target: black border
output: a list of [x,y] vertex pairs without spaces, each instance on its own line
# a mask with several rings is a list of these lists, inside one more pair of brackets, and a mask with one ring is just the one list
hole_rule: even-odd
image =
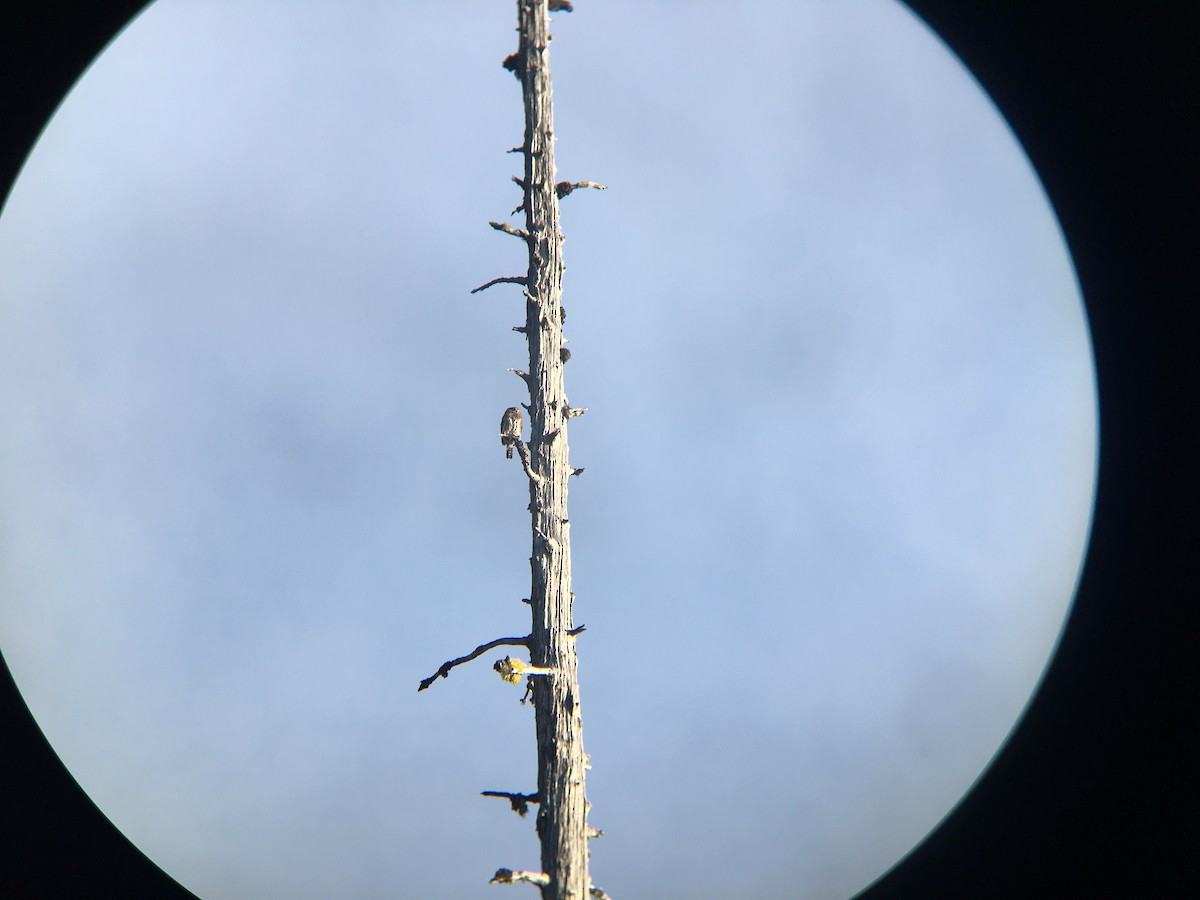
[[1088,307],[1100,398],[1101,460],[1091,542],[1078,594],[1057,654],[1015,735],[961,805],[926,842],[860,898],[1200,897],[1200,830],[1197,800],[1196,686],[1194,544],[1197,534],[1196,419],[1194,341],[1198,334],[1196,261],[1200,259],[1200,151],[1195,124],[1200,108],[1200,3],[1170,2],[910,0],[911,6],[959,55],[993,97],[1027,150],[1060,217]]
[[[102,814],[64,768],[37,727],[0,658],[0,893],[14,900],[96,898],[173,900],[194,897],[137,850]],[[63,97],[106,44],[148,3],[143,0],[11,0],[0,7],[0,196],[5,201],[27,154]]]
[[[1195,123],[1200,111],[1200,3],[1163,0],[1151,3],[1066,0],[911,0],[908,4],[957,52],[996,101],[1033,160],[1062,222],[1089,309],[1101,399],[1101,464],[1093,536],[1078,597],[1059,651],[1016,735],[954,814],[898,866],[860,895],[861,900],[904,898],[1200,897],[1200,813],[1193,771],[1200,747],[1193,736],[1196,702],[1194,542],[1197,535],[1195,362],[1200,236],[1200,150]],[[191,897],[141,854],[93,806],[47,746],[6,672],[0,667],[0,878],[7,897]],[[98,52],[146,4],[140,0],[11,0],[0,9],[0,176],[5,197],[26,154],[58,102]]]

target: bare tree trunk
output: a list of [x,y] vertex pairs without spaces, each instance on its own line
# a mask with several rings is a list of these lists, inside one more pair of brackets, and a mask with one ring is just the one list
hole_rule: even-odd
[[567,503],[570,474],[567,428],[571,413],[564,387],[564,357],[562,295],[563,262],[554,153],[552,93],[548,53],[548,0],[519,0],[519,47],[512,65],[522,84],[525,117],[524,158],[524,194],[528,255],[525,329],[529,345],[530,439],[531,467],[537,478],[529,478],[532,522],[531,663],[555,670],[552,676],[533,679],[538,757],[538,833],[541,844],[541,863],[549,882],[541,888],[543,899],[587,898],[589,889],[584,754],[572,606],[570,528]]
[[584,471],[569,465],[568,422],[587,410],[568,406],[562,371],[569,354],[564,347],[562,296],[562,236],[559,226],[559,200],[581,187],[604,189],[594,182],[556,182],[551,83],[548,57],[549,11],[572,11],[570,0],[518,0],[519,47],[503,64],[521,80],[525,115],[524,143],[512,151],[524,154],[523,200],[514,212],[525,210],[526,229],[491,221],[491,227],[524,240],[528,254],[527,275],[498,277],[475,289],[472,294],[498,284],[522,284],[525,301],[525,324],[514,329],[527,335],[530,371],[511,370],[523,379],[530,393],[528,444],[521,439],[522,415],[516,407],[504,411],[499,434],[509,459],[516,449],[529,484],[532,539],[530,604],[533,624],[529,636],[497,639],[481,645],[468,655],[447,662],[418,686],[422,691],[455,668],[500,645],[527,647],[531,664],[508,657],[494,665],[505,679],[519,684],[524,677],[534,705],[538,760],[537,792],[484,791],[484,795],[508,798],[514,810],[524,816],[530,804],[537,804],[536,830],[541,844],[541,872],[498,870],[491,883],[528,882],[539,886],[544,900],[607,899],[607,895],[592,885],[588,870],[588,838],[600,834],[588,828],[585,792],[586,755],[583,748],[575,640],[582,629],[573,627],[570,538],[567,504],[569,478]]

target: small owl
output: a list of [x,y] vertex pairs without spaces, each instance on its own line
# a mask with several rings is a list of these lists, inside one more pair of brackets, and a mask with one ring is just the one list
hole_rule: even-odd
[[522,417],[521,410],[515,406],[507,409],[503,415],[500,426],[500,436],[502,444],[506,449],[506,458],[511,459],[515,442],[520,439],[522,428]]

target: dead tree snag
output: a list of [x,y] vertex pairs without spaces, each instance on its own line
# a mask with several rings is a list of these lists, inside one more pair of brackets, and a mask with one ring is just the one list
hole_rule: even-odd
[[[527,251],[527,274],[494,278],[471,293],[500,284],[517,284],[523,287],[525,323],[512,329],[525,336],[529,354],[529,372],[513,369],[528,389],[527,418],[515,406],[505,411],[499,436],[509,458],[516,449],[528,482],[532,537],[530,609],[533,623],[528,637],[499,639],[480,646],[471,654],[448,662],[419,686],[423,690],[452,669],[499,645],[527,647],[530,661],[506,656],[494,665],[504,680],[524,684],[534,708],[539,780],[535,792],[485,791],[483,795],[507,798],[522,817],[531,803],[537,805],[536,830],[541,846],[541,872],[498,869],[491,883],[525,882],[539,886],[543,900],[607,896],[590,881],[588,841],[601,833],[588,827],[584,779],[589,760],[584,751],[575,641],[584,628],[573,625],[570,531],[567,503],[569,478],[584,471],[569,464],[567,422],[587,410],[568,405],[562,370],[570,355],[564,346],[562,296],[562,236],[559,225],[559,200],[580,188],[605,189],[594,181],[556,181],[551,83],[548,52],[550,11],[572,11],[568,0],[518,0],[518,49],[502,63],[521,83],[525,120],[524,143],[510,151],[524,155],[523,177],[513,179],[524,195],[513,213],[525,212],[525,228],[490,221],[491,228],[522,239]],[[521,439],[523,420],[529,422],[528,442]]]

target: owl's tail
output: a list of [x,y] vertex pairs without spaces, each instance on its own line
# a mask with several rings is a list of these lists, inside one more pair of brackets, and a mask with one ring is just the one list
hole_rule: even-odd
[[511,443],[506,446],[506,459],[511,459],[513,454],[513,447]]

